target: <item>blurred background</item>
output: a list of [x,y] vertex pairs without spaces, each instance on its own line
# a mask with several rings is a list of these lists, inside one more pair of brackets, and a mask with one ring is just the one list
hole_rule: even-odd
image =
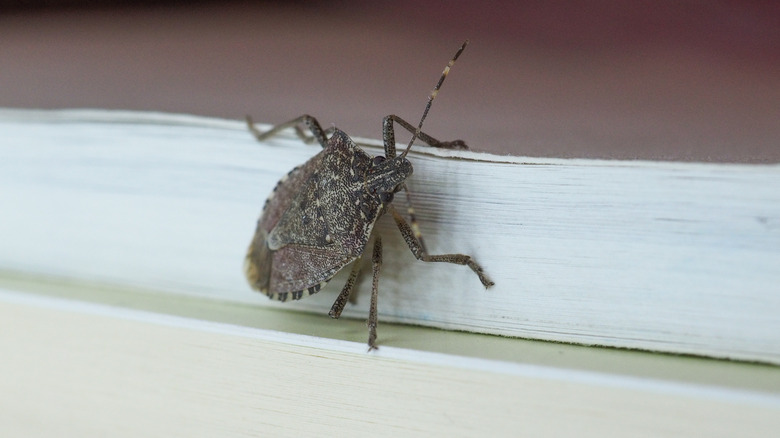
[[476,150],[505,154],[538,156],[764,163],[780,163],[780,2],[772,1],[466,1],[429,2],[398,0],[393,2],[325,1],[260,2],[201,1],[197,2],[105,1],[0,1],[0,107],[41,108],[101,108],[174,112],[238,119],[250,113],[258,122],[279,123],[309,112],[325,126],[335,125],[355,136],[381,139],[381,118],[392,113],[416,123],[444,65],[466,38],[472,41],[449,76],[426,122],[425,130],[440,139],[463,138]]

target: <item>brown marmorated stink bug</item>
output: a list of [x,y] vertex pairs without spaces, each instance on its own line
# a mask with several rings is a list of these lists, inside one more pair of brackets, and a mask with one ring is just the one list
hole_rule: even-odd
[[[293,169],[279,181],[266,202],[245,259],[245,273],[251,287],[281,301],[296,300],[315,293],[347,264],[353,263],[349,278],[329,312],[330,317],[338,318],[351,295],[360,269],[360,261],[378,218],[388,212],[392,215],[407,245],[418,260],[429,262],[443,262],[466,265],[473,270],[486,288],[494,284],[470,256],[462,254],[431,255],[427,253],[410,204],[408,209],[411,226],[392,206],[394,195],[402,189],[406,191],[405,182],[414,169],[406,156],[415,140],[419,138],[432,147],[462,149],[468,148],[462,141],[441,142],[421,131],[422,125],[435,98],[450,69],[467,45],[467,40],[447,65],[430,96],[417,128],[395,115],[386,116],[383,120],[383,139],[385,155],[372,157],[365,152],[344,132],[334,127],[324,131],[315,118],[305,115],[260,133],[248,117],[249,129],[260,142],[291,126],[300,138],[308,143],[316,140],[324,149],[304,164]],[[382,237],[377,233],[374,237],[372,259],[373,283],[368,321],[369,349],[376,349],[378,277],[382,261]],[[414,134],[403,154],[396,155],[393,122]],[[305,125],[312,135],[306,136],[300,124]]]

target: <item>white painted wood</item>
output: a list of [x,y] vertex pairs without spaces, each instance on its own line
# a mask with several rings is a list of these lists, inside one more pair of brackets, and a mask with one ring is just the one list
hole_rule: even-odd
[[[462,252],[474,255],[497,284],[486,292],[466,267],[416,262],[387,218],[379,228],[385,237],[385,263],[380,284],[379,319],[519,337],[674,352],[780,363],[780,166],[544,159],[435,151],[421,147],[411,157],[416,170],[410,183],[419,220],[430,252]],[[267,305],[292,306],[325,314],[344,281],[341,275],[319,294],[296,303],[272,303],[248,289],[241,273],[242,259],[264,200],[279,177],[318,151],[289,136],[261,145],[253,140],[241,122],[151,113],[2,110],[0,117],[0,269],[68,276]],[[368,300],[363,299],[344,314],[365,317]]]
[[0,424],[4,436],[113,437],[164,436],[210,437],[219,436],[374,436],[511,437],[522,436],[772,437],[780,425],[780,398],[778,394],[443,355],[382,346],[378,351],[366,355],[364,344],[280,333],[106,306],[16,293],[0,289]]

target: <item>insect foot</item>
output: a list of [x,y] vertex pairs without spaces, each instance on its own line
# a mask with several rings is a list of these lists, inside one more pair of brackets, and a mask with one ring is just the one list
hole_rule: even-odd
[[[300,138],[306,142],[317,141],[323,150],[304,164],[293,169],[279,181],[266,201],[245,259],[244,270],[250,286],[279,301],[296,300],[318,292],[336,273],[352,263],[350,276],[329,312],[330,317],[339,318],[352,293],[361,267],[360,261],[370,240],[377,218],[390,211],[405,241],[416,258],[424,262],[443,262],[468,266],[486,288],[494,284],[470,256],[462,254],[428,255],[410,201],[408,211],[411,224],[392,207],[394,195],[403,189],[409,197],[405,182],[413,172],[413,166],[406,157],[416,138],[433,147],[457,149],[467,149],[462,140],[442,142],[421,131],[424,120],[449,70],[467,45],[467,40],[445,68],[428,101],[417,128],[393,114],[383,119],[384,156],[371,157],[344,132],[333,127],[325,131],[313,116],[304,115],[261,133],[247,118],[250,131],[261,142],[287,128],[293,128]],[[382,263],[382,242],[379,234],[374,232],[372,258],[372,290],[368,322],[369,350],[376,349],[378,312],[377,303],[379,274]],[[400,156],[396,153],[394,123],[412,133],[412,139]]]

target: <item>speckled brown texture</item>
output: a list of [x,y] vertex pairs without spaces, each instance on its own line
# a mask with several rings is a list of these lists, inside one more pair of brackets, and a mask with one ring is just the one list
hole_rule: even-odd
[[[372,166],[372,157],[365,153],[342,131],[337,130],[331,136],[327,147],[306,163],[292,171],[280,181],[265,206],[247,257],[249,266],[253,268],[247,275],[251,284],[274,298],[284,301],[289,297],[302,298],[301,292],[328,281],[345,266],[362,255],[382,206],[379,198],[364,190],[366,177]],[[256,278],[250,272],[258,274]]]

